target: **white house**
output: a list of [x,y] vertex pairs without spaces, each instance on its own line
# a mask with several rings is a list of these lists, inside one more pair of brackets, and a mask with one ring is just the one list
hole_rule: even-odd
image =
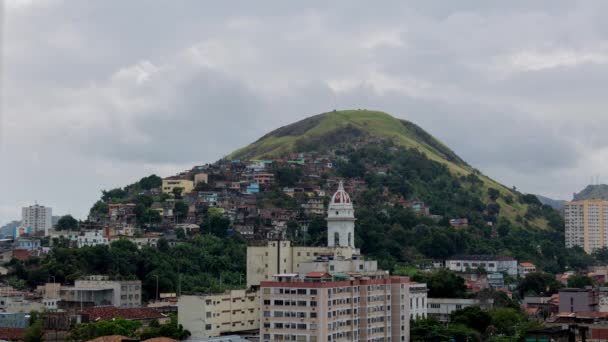
[[455,272],[469,272],[478,269],[483,269],[489,273],[501,272],[513,276],[517,276],[518,272],[518,267],[517,262],[514,258],[507,256],[483,255],[457,255],[446,260],[446,268]]
[[77,244],[78,248],[86,246],[108,245],[109,243],[108,239],[103,234],[103,230],[96,230],[92,231],[87,231],[81,232],[77,239]]
[[490,310],[493,306],[493,299],[483,302],[478,299],[449,298],[428,298],[427,311],[428,317],[433,317],[443,323],[447,323],[452,312],[472,306],[478,306],[485,310]]

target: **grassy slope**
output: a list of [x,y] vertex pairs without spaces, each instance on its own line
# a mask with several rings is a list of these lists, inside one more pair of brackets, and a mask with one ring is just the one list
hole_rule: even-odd
[[[404,120],[400,120],[382,112],[362,110],[346,110],[321,114],[278,129],[266,135],[250,145],[236,151],[229,155],[229,159],[258,159],[275,157],[295,150],[295,144],[299,139],[320,136],[330,133],[341,127],[349,125],[360,129],[372,135],[389,139],[405,147],[418,149],[423,152],[432,160],[445,164],[454,175],[469,175],[474,169],[468,165],[446,146],[416,126]],[[526,212],[527,206],[516,201],[509,206],[501,198],[497,201],[501,207],[501,215],[513,221],[519,215],[523,216]],[[490,187],[498,189],[502,195],[511,195],[516,198],[512,190],[484,175],[480,175],[486,189]],[[537,220],[532,223],[539,228],[545,228],[547,223],[543,220]],[[489,201],[486,194],[484,201]]]

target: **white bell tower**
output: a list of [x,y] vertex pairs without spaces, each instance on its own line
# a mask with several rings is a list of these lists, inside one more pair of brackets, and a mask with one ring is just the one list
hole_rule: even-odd
[[342,182],[340,182],[339,187],[335,194],[333,195],[328,207],[328,215],[327,219],[328,223],[328,230],[327,235],[329,247],[355,247],[354,242],[354,232],[355,220],[353,204],[349,196],[345,191]]

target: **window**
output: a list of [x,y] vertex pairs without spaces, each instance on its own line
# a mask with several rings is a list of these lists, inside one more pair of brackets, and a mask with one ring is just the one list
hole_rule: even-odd
[[207,330],[211,330],[212,329],[212,325],[210,324],[206,324],[205,329]]
[[310,291],[310,295],[317,295],[317,290],[315,289],[311,289]]

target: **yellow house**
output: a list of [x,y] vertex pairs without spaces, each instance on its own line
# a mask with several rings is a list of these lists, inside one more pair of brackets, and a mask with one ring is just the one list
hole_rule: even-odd
[[162,184],[162,192],[165,193],[172,194],[174,188],[183,188],[182,194],[192,192],[194,188],[194,183],[192,180],[180,179],[163,179]]

